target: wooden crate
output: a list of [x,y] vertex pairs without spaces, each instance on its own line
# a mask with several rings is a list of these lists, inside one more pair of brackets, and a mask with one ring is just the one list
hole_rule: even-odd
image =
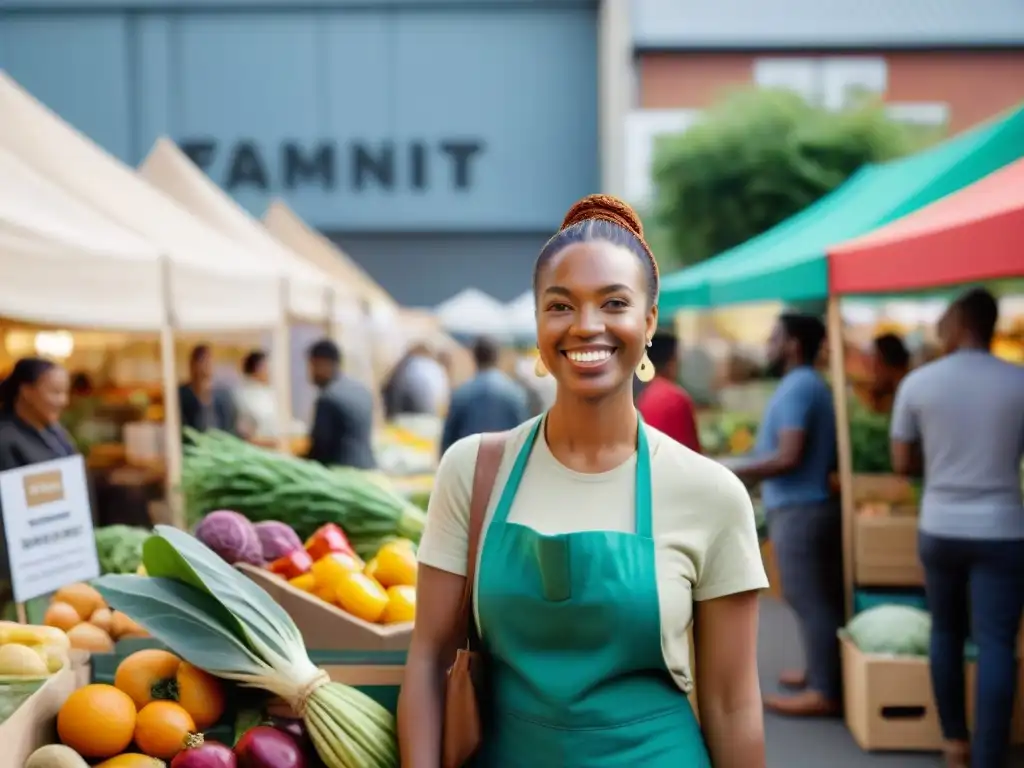
[[859,586],[897,586],[901,587],[922,586],[925,580],[918,554],[918,518],[908,516],[884,516],[856,515],[854,525],[854,579]]
[[[860,650],[845,636],[841,641],[845,717],[847,726],[858,745],[866,751],[940,751],[943,741],[931,685],[928,660],[924,658],[866,654]],[[1012,728],[1012,740],[1014,744],[1024,743],[1024,697],[1018,697]],[[973,721],[973,699],[975,664],[967,664],[968,715],[969,723]]]
[[295,588],[286,581],[263,569],[245,564],[237,564],[237,568],[267,592],[291,617],[302,634],[307,648],[322,650],[355,651],[402,651],[408,649],[413,626],[412,622],[388,625],[373,624],[362,620],[314,596]]

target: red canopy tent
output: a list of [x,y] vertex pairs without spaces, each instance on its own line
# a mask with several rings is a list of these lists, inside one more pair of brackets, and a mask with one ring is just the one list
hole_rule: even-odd
[[1024,276],[1024,163],[1022,159],[987,176],[973,184],[907,216],[868,234],[828,249],[830,294],[834,295],[910,291],[955,284]]

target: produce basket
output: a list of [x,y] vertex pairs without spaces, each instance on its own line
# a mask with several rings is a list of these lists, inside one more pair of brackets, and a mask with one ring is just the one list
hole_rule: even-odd
[[0,723],[0,765],[19,768],[38,747],[56,741],[56,716],[64,702],[75,690],[87,683],[90,665],[88,654],[79,652],[72,656],[71,665],[47,678],[32,694],[19,703],[13,713]]
[[336,651],[407,651],[411,638],[413,622],[386,625],[374,624],[360,619],[320,599],[293,586],[286,581],[265,570],[241,562],[235,566],[270,595],[291,617],[302,634],[307,648]]

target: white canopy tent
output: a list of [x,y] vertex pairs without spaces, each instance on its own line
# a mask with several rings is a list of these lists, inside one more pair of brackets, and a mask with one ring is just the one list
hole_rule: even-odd
[[282,274],[287,280],[287,309],[290,316],[308,322],[328,322],[333,307],[355,300],[355,292],[284,245],[207,176],[168,138],[160,138],[138,170],[142,176],[212,228],[244,247],[251,258]]
[[[283,315],[281,276],[277,271],[253,259],[230,240],[218,234],[141,178],[136,172],[100,148],[28,94],[7,75],[0,70],[0,145],[18,156],[26,164],[113,221],[141,235],[161,252],[168,262],[169,293],[173,326],[178,329],[204,331],[269,329],[278,324]],[[108,294],[109,300],[116,301],[122,297]]]
[[535,312],[536,304],[533,290],[528,290],[512,301],[507,304],[505,308],[510,332],[517,340],[534,340],[536,336],[536,317]]
[[159,332],[166,320],[161,283],[160,252],[137,235],[113,223],[28,167],[12,154],[0,148],[0,289],[0,316],[40,325],[114,330]]
[[508,315],[504,304],[487,294],[475,288],[467,288],[436,307],[435,313],[444,329],[450,333],[468,336],[488,335],[502,337],[507,336],[510,331]]

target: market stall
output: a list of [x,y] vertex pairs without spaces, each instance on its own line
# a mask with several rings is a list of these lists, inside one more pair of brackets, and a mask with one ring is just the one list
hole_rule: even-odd
[[665,277],[658,305],[664,314],[687,308],[702,308],[766,301],[798,302],[825,298],[829,289],[826,248],[881,227],[957,190],[1018,159],[1024,152],[1024,107],[909,157],[863,168],[832,193],[768,231],[701,264]]
[[481,335],[493,336],[501,340],[507,340],[510,335],[509,318],[505,307],[501,302],[482,291],[475,288],[467,288],[437,306],[433,311],[444,330],[456,336],[471,339]]
[[[246,249],[250,257],[286,274],[283,297],[289,320],[293,324],[311,323],[321,326],[322,332],[333,333],[335,317],[358,302],[354,291],[300,257],[270,235],[265,228],[195,166],[175,144],[166,138],[160,138],[138,170],[142,176],[208,225]],[[304,382],[292,380],[292,371],[298,371],[305,377],[304,349],[297,350],[298,356],[291,351],[291,333],[281,326],[281,334],[274,339],[273,348],[278,352],[271,360],[278,370],[275,381],[288,383],[288,388],[277,387],[280,440],[284,449],[288,449],[294,432],[292,390]],[[299,433],[305,432],[300,424]]]
[[[957,192],[870,234],[829,248],[829,287],[833,297],[931,291],[964,284],[1024,278],[1024,263],[1018,245],[1024,241],[1024,161],[1018,161]],[[895,677],[930,705],[930,691],[926,664],[886,660],[864,654],[846,638],[843,651],[847,677],[857,682],[851,694],[871,705],[860,708],[858,716],[847,721],[859,743],[866,748],[888,749],[937,748],[937,728],[931,711],[927,730],[885,721],[878,712],[888,701]],[[898,587],[920,582],[916,540],[916,518],[902,518],[898,515],[864,516],[850,504],[844,505],[844,527],[851,530],[854,545],[853,570],[846,575],[848,593],[873,570],[863,568],[864,557],[872,548],[864,541],[867,537],[886,550],[885,569],[880,575],[887,584]],[[1015,716],[1014,741],[1022,739],[1022,714]],[[845,387],[836,387],[836,400],[845,399]],[[834,369],[834,375],[842,377],[842,369]]]
[[138,234],[159,251],[163,266],[161,278],[162,302],[153,306],[165,308],[161,328],[162,387],[165,416],[166,486],[174,515],[181,515],[174,494],[180,475],[180,439],[174,333],[185,331],[224,332],[272,330],[281,326],[285,311],[281,273],[253,260],[232,241],[215,232],[43,106],[5,74],[0,72],[0,145],[38,173],[120,226]]

